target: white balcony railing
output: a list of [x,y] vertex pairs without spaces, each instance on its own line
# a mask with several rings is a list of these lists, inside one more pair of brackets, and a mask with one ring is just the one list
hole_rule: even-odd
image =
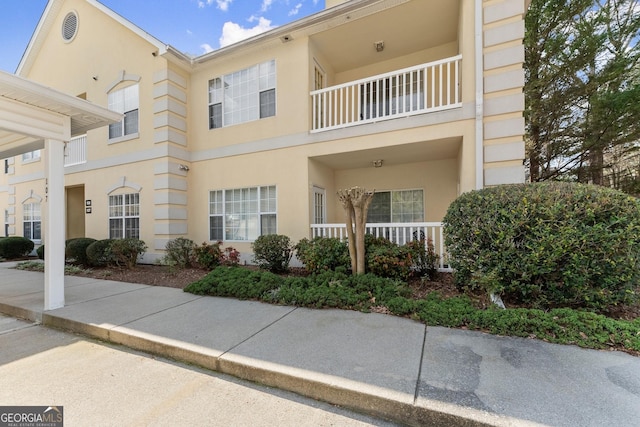
[[[441,222],[417,222],[413,223],[368,223],[366,226],[366,233],[379,237],[384,237],[399,245],[403,245],[413,240],[424,239],[433,244],[435,251],[439,256],[439,271],[451,271],[448,262],[448,258],[444,244],[443,227]],[[346,224],[311,224],[311,237],[331,237],[346,240],[347,236],[346,228]]]
[[347,127],[361,124],[460,107],[461,103],[460,80],[460,66],[462,55],[453,57],[363,79],[311,92],[312,102],[312,132],[316,132]]
[[64,166],[69,166],[79,164],[86,163],[86,135],[82,135],[71,139],[65,146],[65,155]]

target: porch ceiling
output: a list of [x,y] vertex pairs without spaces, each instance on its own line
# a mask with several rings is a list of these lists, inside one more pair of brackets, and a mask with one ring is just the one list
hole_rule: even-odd
[[0,72],[0,159],[17,155],[43,147],[43,138],[63,138],[62,124],[67,116],[70,121],[70,137],[83,134],[88,131],[121,120],[121,115],[107,109],[12,74]]
[[[328,59],[336,73],[402,56],[422,50],[457,41],[460,0],[414,0],[388,9],[383,12],[361,18],[347,16],[344,24],[314,35],[311,38],[316,46]],[[374,48],[374,42],[384,41],[384,50],[378,53]]]
[[415,143],[391,146],[341,153],[311,157],[311,159],[315,160],[335,170],[353,169],[373,167],[373,162],[377,160],[383,160],[382,167],[410,163],[457,158],[460,148],[462,139],[459,137],[427,141]]

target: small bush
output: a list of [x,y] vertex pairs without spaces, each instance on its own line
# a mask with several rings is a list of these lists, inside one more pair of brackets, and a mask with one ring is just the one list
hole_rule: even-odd
[[414,240],[406,244],[410,254],[412,262],[412,269],[422,276],[426,276],[430,279],[434,279],[436,276],[440,258],[438,254],[435,252],[435,248],[431,239],[423,239]]
[[238,266],[240,262],[240,252],[232,247],[225,247],[221,260],[221,265],[228,266]]
[[86,251],[88,246],[98,240],[91,238],[76,238],[67,240],[65,251],[65,257],[70,260],[77,264],[85,266],[90,266]]
[[223,252],[220,246],[221,246],[222,242],[218,241],[218,242],[211,244],[204,242],[199,246],[194,248],[194,252],[197,264],[202,268],[206,269],[211,270],[218,266],[222,264],[223,260]]
[[412,261],[411,252],[409,247],[397,245],[385,238],[378,238],[368,235],[365,238],[365,250],[366,272],[382,277],[402,280],[406,280],[411,275]]
[[350,269],[350,259],[347,244],[338,238],[316,237],[311,240],[305,238],[301,239],[295,247],[297,257],[305,266],[305,268],[311,272],[319,272],[327,270],[335,270],[339,268]]
[[36,249],[36,253],[39,259],[44,260],[45,258],[45,248],[43,244]]
[[505,300],[543,308],[564,307],[582,307],[601,311],[610,305],[631,302],[636,299],[640,282],[640,201],[621,192],[606,188],[572,183],[538,183],[495,187],[463,194],[451,204],[444,219],[445,240],[458,286],[467,286],[501,294]]
[[114,239],[105,239],[101,240],[98,240],[92,243],[87,247],[86,252],[89,265],[95,267],[99,267],[111,265],[115,263],[112,256],[111,251],[111,245]]
[[8,259],[14,259],[24,257],[29,255],[33,249],[34,245],[33,241],[23,237],[17,236],[11,236],[0,239],[0,257]]
[[112,241],[110,251],[117,266],[124,266],[129,269],[134,268],[137,262],[138,257],[145,253],[147,246],[144,241],[132,238],[127,238],[123,239],[116,239]]
[[166,253],[163,259],[163,263],[180,268],[184,268],[191,267],[196,258],[195,249],[195,243],[191,240],[183,237],[179,237],[168,242],[165,247]]
[[289,267],[289,263],[293,254],[293,249],[289,237],[282,235],[273,234],[269,235],[264,235],[260,236],[253,242],[252,246],[254,254],[254,261],[260,268],[265,269],[274,273],[280,273],[288,271]]

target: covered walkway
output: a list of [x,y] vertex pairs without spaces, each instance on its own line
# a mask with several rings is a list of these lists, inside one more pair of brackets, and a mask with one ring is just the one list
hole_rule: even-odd
[[0,71],[0,159],[21,155],[35,150],[44,149],[43,156],[45,170],[46,192],[43,208],[44,243],[48,244],[45,265],[46,270],[44,284],[44,310],[50,310],[63,307],[65,303],[64,290],[65,195],[64,190],[64,153],[66,143],[73,137],[120,120],[122,115],[84,100],[61,92],[15,75]]

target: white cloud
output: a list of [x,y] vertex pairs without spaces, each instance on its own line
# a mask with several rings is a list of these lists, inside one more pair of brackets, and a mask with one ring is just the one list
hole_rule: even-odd
[[204,54],[208,53],[214,50],[209,44],[204,43],[199,46],[202,48]]
[[251,28],[245,28],[234,22],[227,22],[223,25],[222,34],[219,41],[221,47],[227,46],[240,41],[273,29],[275,27],[271,25],[271,20],[260,17],[257,25]]
[[[233,1],[234,0],[216,0],[217,5],[218,9],[219,9],[223,11],[227,11],[229,6]],[[208,3],[211,4],[212,0],[207,0]]]
[[262,12],[266,12],[270,7],[273,2],[273,0],[263,0],[262,4],[261,9]]
[[191,30],[187,29],[186,31],[187,35],[192,36],[193,34],[193,32]]
[[302,7],[302,3],[298,3],[294,8],[289,11],[288,16],[293,16],[297,15]]

